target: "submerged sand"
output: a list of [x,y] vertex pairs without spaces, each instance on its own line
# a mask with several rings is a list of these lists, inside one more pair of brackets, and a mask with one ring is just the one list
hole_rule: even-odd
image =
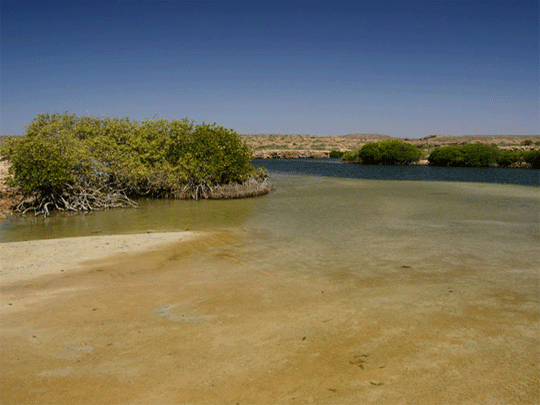
[[238,246],[238,236],[226,232],[188,233],[184,232],[74,238],[0,244],[2,267],[0,306],[1,310],[0,403],[11,404],[373,404],[536,404],[539,396],[538,303],[534,295],[538,278],[535,272],[480,282],[465,265],[446,272],[428,273],[416,264],[398,269],[400,276],[390,277],[383,273],[359,280],[343,274],[326,275],[264,267],[264,263],[231,254],[231,246]]

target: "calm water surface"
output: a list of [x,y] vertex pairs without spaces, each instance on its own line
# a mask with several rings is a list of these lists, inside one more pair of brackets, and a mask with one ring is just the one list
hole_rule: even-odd
[[540,171],[527,169],[487,168],[451,168],[424,166],[379,166],[361,165],[341,163],[339,159],[256,159],[253,165],[265,167],[273,172],[296,173],[349,178],[383,180],[406,180],[429,181],[472,182],[527,185],[532,186],[540,186]]
[[258,267],[273,266],[319,270],[331,267],[336,271],[349,271],[358,267],[359,259],[366,266],[384,263],[394,267],[401,263],[418,265],[428,257],[435,261],[451,259],[484,263],[490,258],[500,264],[513,257],[513,266],[528,268],[538,262],[540,218],[539,213],[540,196],[536,187],[503,184],[417,181],[387,181],[284,174],[274,172],[270,177],[277,190],[269,195],[257,198],[219,201],[142,200],[139,209],[110,210],[84,215],[55,215],[48,218],[15,218],[3,222],[0,227],[0,241],[5,242],[47,238],[166,231],[196,230],[205,231],[222,230],[228,232],[241,242],[230,246],[236,257],[245,260],[256,257]]
[[[97,277],[104,287],[81,292],[74,311],[76,323],[55,333],[53,342],[66,330],[95,325],[76,336],[118,335],[122,340],[121,353],[107,360],[107,364],[116,359],[126,363],[123,337],[135,332],[133,325],[154,325],[151,316],[165,307],[184,312],[218,315],[203,324],[158,323],[144,331],[161,331],[168,344],[179,342],[178,337],[191,332],[194,341],[210,342],[204,357],[210,374],[253,366],[255,381],[249,388],[252,392],[268,390],[268,383],[280,376],[289,396],[307,381],[329,398],[326,382],[338,376],[340,385],[375,404],[371,378],[383,379],[390,395],[411,399],[410,403],[429,403],[424,387],[441,387],[440,381],[449,381],[437,392],[442,403],[485,402],[484,390],[496,403],[513,403],[511,399],[538,397],[538,365],[531,360],[538,351],[540,239],[540,195],[538,187],[482,182],[394,181],[292,174],[274,170],[270,176],[276,191],[264,197],[226,201],[141,201],[140,208],[97,212],[87,215],[11,219],[0,224],[0,240],[4,242],[32,239],[158,231],[194,230],[209,231],[206,237],[165,248],[163,252],[147,252],[125,258],[120,255],[106,272],[85,272],[82,277]],[[82,320],[94,301],[106,308],[107,330],[92,318]],[[366,370],[351,372],[351,359],[359,353],[369,353]],[[109,309],[122,315],[120,326],[111,321]],[[254,358],[245,355],[246,342],[253,342]],[[60,276],[54,281],[77,283],[78,279]],[[304,380],[296,380],[300,364],[306,372]],[[183,363],[157,362],[175,370]],[[301,162],[305,172],[317,162]],[[50,298],[48,294],[43,311],[49,313]],[[327,167],[352,167],[330,163],[321,163]],[[460,397],[455,397],[462,387],[469,389]],[[132,314],[133,308],[141,308],[137,318]],[[415,173],[426,173],[423,168],[414,168]],[[139,342],[131,352],[140,353]],[[144,345],[152,341],[144,334]],[[288,305],[285,312],[278,301]],[[236,349],[231,357],[222,355]]]

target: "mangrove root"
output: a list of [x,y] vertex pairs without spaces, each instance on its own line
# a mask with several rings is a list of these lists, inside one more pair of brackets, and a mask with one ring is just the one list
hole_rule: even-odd
[[26,195],[18,205],[14,212],[26,213],[30,211],[34,211],[35,216],[42,215],[48,218],[51,209],[55,209],[59,211],[71,211],[75,212],[82,211],[94,211],[104,209],[127,207],[138,207],[137,203],[132,200],[121,190],[110,190],[104,192],[100,189],[88,188],[81,186],[67,186],[65,191],[61,192],[51,192],[47,194],[33,195]]

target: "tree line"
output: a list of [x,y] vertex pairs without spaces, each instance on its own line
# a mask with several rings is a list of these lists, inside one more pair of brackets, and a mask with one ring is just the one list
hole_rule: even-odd
[[[523,162],[527,163],[532,169],[540,169],[540,150],[529,151],[511,150],[503,150],[494,145],[488,145],[479,143],[456,146],[448,146],[436,148],[429,154],[413,145],[400,140],[384,140],[377,142],[370,142],[357,149],[345,153],[340,158],[345,162],[372,165],[408,165],[417,163],[423,156],[427,156],[429,164],[433,166],[454,167],[511,167]],[[330,157],[340,157],[336,152]]]

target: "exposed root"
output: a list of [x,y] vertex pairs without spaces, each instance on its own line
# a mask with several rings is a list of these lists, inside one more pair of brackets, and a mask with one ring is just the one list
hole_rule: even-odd
[[[137,203],[128,197],[123,190],[112,190],[107,187],[96,188],[89,185],[66,185],[62,192],[36,193],[24,195],[12,212],[24,214],[31,212],[36,216],[48,217],[53,209],[62,212],[96,211],[115,208],[138,207]],[[253,177],[244,183],[238,184],[217,185],[213,186],[204,181],[198,183],[194,181],[188,183],[177,193],[165,192],[161,194],[162,198],[171,197],[181,199],[231,199],[251,197],[264,195],[273,191],[273,187],[268,183],[268,176],[262,175]]]
[[[25,195],[14,210],[14,212],[25,214],[33,211],[35,216],[42,215],[47,218],[52,210],[77,212],[84,211],[94,211],[115,208],[138,207],[137,203],[131,199],[121,190],[104,190],[90,187],[68,185],[62,193],[52,192],[44,195],[40,194]],[[273,191],[273,187],[268,183],[267,178],[255,177],[241,184],[235,184],[211,186],[207,182],[195,183],[190,183],[183,187],[181,191],[172,195],[176,199],[231,199],[251,197],[264,195]]]
[[265,195],[273,191],[273,187],[268,183],[267,178],[252,178],[245,182],[240,184],[232,184],[212,186],[205,182],[203,182],[196,184],[187,184],[180,192],[175,194],[174,197],[180,199],[192,199],[197,200],[202,198],[207,199],[231,199],[244,198]]
[[131,207],[138,207],[137,203],[126,196],[124,192],[120,190],[110,190],[103,193],[101,189],[87,188],[80,186],[68,186],[66,191],[62,193],[54,192],[44,195],[26,195],[16,208],[15,211],[24,214],[30,211],[34,211],[35,216],[42,215],[48,218],[51,209],[55,209],[59,211],[71,211],[75,212],[82,211],[94,211],[104,209]]
[[241,184],[223,185],[212,187],[210,196],[207,198],[216,199],[243,198],[265,195],[273,191],[273,186],[268,183],[267,178],[261,181],[257,179],[251,179]]

